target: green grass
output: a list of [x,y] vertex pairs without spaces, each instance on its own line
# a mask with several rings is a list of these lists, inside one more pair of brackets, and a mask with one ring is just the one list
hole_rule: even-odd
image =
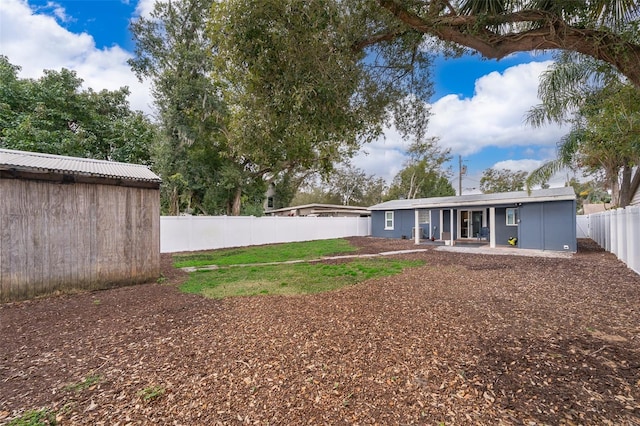
[[142,398],[147,402],[155,400],[159,398],[165,394],[165,389],[160,386],[151,386],[146,388],[145,388],[138,392],[138,395]]
[[25,412],[22,416],[11,421],[6,426],[38,426],[57,425],[55,413],[46,408],[38,410],[33,410]]
[[232,267],[209,271],[199,271],[191,273],[189,279],[180,287],[183,292],[200,294],[212,298],[222,298],[234,296],[271,295],[286,295],[309,294],[330,291],[357,283],[372,278],[397,274],[401,273],[404,268],[423,265],[423,261],[412,261],[383,258],[361,259],[339,264],[308,263],[243,267]]
[[269,245],[270,246],[248,247],[216,250],[204,253],[190,254],[179,254],[173,256],[174,264],[176,268],[212,265],[225,266],[231,265],[276,262],[301,259],[306,260],[315,259],[325,256],[355,252],[358,248],[352,247],[346,239],[332,239]]
[[64,387],[64,391],[72,391],[79,392],[85,389],[89,388],[100,381],[101,376],[97,375],[90,375],[85,378],[81,381],[77,383],[71,384]]

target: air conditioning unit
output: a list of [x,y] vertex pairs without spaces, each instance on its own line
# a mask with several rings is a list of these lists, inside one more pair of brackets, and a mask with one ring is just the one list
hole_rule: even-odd
[[[428,239],[429,237],[428,233],[428,229],[427,229],[423,227],[419,227],[420,233],[420,235],[419,233],[421,239]],[[412,239],[416,238],[415,237],[416,228],[414,226],[412,229]]]

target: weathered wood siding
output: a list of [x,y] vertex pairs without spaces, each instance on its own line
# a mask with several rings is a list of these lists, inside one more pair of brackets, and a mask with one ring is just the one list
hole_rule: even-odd
[[0,302],[24,299],[65,290],[82,289],[92,290],[149,281],[157,278],[160,274],[159,191],[154,189],[83,183],[65,184],[15,179],[0,179]]

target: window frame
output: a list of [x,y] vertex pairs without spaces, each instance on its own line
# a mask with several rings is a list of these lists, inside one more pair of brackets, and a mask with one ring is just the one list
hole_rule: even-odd
[[[519,222],[519,208],[515,207],[511,207],[513,208],[506,208],[505,213],[505,218],[506,226],[518,226]],[[510,218],[514,219],[512,220],[514,221],[510,222]],[[509,214],[509,211],[512,211],[512,214]]]
[[395,216],[394,211],[385,211],[384,214],[384,230],[394,230],[394,222]]

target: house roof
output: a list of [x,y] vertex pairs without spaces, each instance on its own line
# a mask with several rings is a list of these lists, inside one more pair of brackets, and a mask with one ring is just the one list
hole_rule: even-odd
[[369,210],[391,210],[441,208],[484,206],[504,205],[548,201],[575,200],[576,196],[573,187],[562,187],[537,190],[530,192],[525,191],[485,194],[469,194],[460,196],[436,197],[419,199],[399,200],[392,200],[369,207]]
[[367,207],[355,206],[336,205],[330,204],[323,204],[313,203],[311,204],[292,206],[278,209],[270,210],[269,209],[269,213],[274,212],[283,212],[300,209],[319,209],[326,210],[324,209],[337,210],[360,210],[365,212],[369,211]]
[[357,214],[362,215],[370,215],[369,209],[367,207],[355,206],[350,206],[327,204],[322,204],[314,203],[312,204],[300,205],[265,211],[265,214],[270,215],[281,213],[305,211],[307,215],[314,214],[343,214],[348,213],[353,215]]
[[14,150],[0,149],[0,170],[12,170],[24,172],[47,173],[54,173],[106,178],[160,183],[161,179],[146,166],[142,165],[90,159]]

